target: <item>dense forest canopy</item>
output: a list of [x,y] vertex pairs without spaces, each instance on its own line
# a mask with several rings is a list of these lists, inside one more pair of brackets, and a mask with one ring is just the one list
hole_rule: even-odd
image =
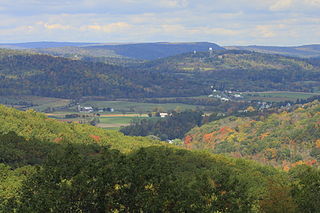
[[112,64],[103,63],[98,59],[91,58],[86,60],[70,59],[26,52],[0,49],[0,95],[30,95],[65,98],[77,98],[85,96],[100,96],[112,98],[163,97],[181,97],[205,95],[210,94],[210,86],[214,85],[217,89],[224,90],[255,91],[278,90],[314,92],[319,90],[320,72],[318,59],[309,60],[244,51],[229,51],[221,50],[210,53],[206,52],[189,53],[148,62],[134,61],[127,59],[113,59],[108,62]]
[[315,190],[320,179],[320,173],[317,169],[303,165],[298,166],[292,169],[287,173],[271,167],[261,165],[250,161],[211,154],[207,152],[192,151],[163,144],[157,141],[139,137],[128,137],[112,131],[108,131],[85,125],[63,123],[47,118],[42,114],[32,111],[22,112],[1,106],[0,111],[1,120],[0,139],[1,152],[0,159],[0,212],[135,212],[139,211],[166,212],[316,212],[319,207],[319,191]]
[[155,60],[145,64],[146,69],[155,70],[162,72],[166,72],[194,82],[194,83],[202,86],[213,85],[218,89],[225,90],[223,89],[246,91],[286,90],[289,91],[310,91],[319,90],[320,72],[320,67],[316,59],[303,59],[291,57],[251,52],[249,51],[229,50],[225,51],[220,51],[188,53],[163,59]]
[[293,46],[288,47],[274,46],[259,46],[255,45],[247,46],[233,46],[225,47],[226,49],[247,50],[264,53],[275,54],[291,56],[300,57],[319,57],[320,55],[320,45],[318,44],[313,44],[313,45]]
[[300,164],[319,165],[320,157],[320,105],[319,101],[316,101],[303,105],[296,106],[294,111],[290,112],[284,111],[276,113],[256,119],[249,118],[229,117],[206,124],[200,127],[196,127],[187,133],[184,139],[185,146],[192,149],[204,149],[212,151],[214,153],[228,153],[234,156],[247,158],[257,160],[261,162],[279,166],[285,168],[291,167]]

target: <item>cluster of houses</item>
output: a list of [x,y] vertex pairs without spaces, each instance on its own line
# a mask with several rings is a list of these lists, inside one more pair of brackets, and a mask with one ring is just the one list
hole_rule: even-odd
[[241,93],[234,92],[229,90],[228,92],[228,90],[222,91],[220,91],[216,89],[212,86],[211,85],[212,93],[207,97],[211,97],[216,98],[222,101],[227,102],[233,100],[239,99],[243,99],[243,97]]
[[96,109],[90,106],[86,106],[82,107],[81,105],[78,105],[78,111],[81,112],[85,113],[100,112],[114,112],[114,109],[109,107],[100,109]]

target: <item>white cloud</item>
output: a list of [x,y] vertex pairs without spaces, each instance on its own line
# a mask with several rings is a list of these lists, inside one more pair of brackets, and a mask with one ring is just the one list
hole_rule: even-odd
[[177,8],[184,8],[188,6],[189,5],[189,1],[187,0],[158,0],[160,1],[156,1],[158,5],[166,7]]
[[51,24],[45,23],[44,26],[46,29],[53,30],[57,30],[55,29],[62,30],[67,30],[72,28],[68,25],[56,24]]
[[276,34],[273,29],[272,26],[264,25],[258,25],[257,27],[256,25],[255,32],[256,30],[255,34],[256,36],[266,38],[271,38],[276,36]]
[[304,0],[305,3],[311,5],[311,6],[315,6],[320,7],[320,0]]
[[107,33],[112,33],[119,32],[130,29],[132,26],[130,24],[123,22],[118,22],[114,23],[103,25],[96,24],[84,26],[79,29],[84,30],[90,30],[99,31]]
[[290,8],[293,5],[294,1],[292,0],[277,0],[275,3],[270,6],[270,10],[276,11],[278,10],[282,10]]
[[319,37],[320,27],[320,0],[159,0],[155,1],[145,0],[57,0],[53,1],[45,0],[0,0],[0,42],[15,41],[30,41],[44,40],[67,41],[115,42],[160,41],[208,41],[217,42],[225,45],[234,44],[238,41],[242,43],[273,44],[316,43],[320,43]]

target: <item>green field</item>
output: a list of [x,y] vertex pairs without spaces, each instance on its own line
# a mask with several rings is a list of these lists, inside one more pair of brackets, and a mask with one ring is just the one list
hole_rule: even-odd
[[274,102],[287,101],[295,101],[298,99],[306,99],[311,97],[314,96],[320,95],[320,93],[312,93],[294,92],[271,91],[269,92],[250,92],[244,93],[247,100],[257,100]]
[[108,108],[106,107],[114,108],[116,113],[117,112],[124,112],[139,113],[143,113],[155,111],[161,111],[165,112],[179,109],[180,110],[195,109],[198,107],[195,105],[191,105],[175,103],[160,104],[146,103],[142,103],[126,101],[88,101],[80,104],[83,106],[92,106],[100,108]]
[[[152,112],[167,112],[175,110],[181,111],[191,109],[199,109],[203,111],[206,111],[204,106],[175,103],[165,103],[161,104],[145,103],[130,101],[119,100],[117,101],[88,101],[80,103],[82,107],[89,106],[99,108],[113,108],[115,112],[99,112],[100,116],[98,116],[100,121],[96,126],[107,129],[113,129],[117,130],[124,126],[128,125],[135,119],[148,118],[147,113]],[[48,108],[52,108],[56,109],[52,113],[47,113],[47,116],[63,121],[85,123],[90,123],[94,117],[94,113],[87,114],[85,113],[78,113],[76,105],[70,106],[71,100],[67,99],[52,98],[31,96],[2,96],[0,99],[0,104],[4,104],[9,106],[13,106],[19,109],[25,110],[31,108],[41,112],[45,112]],[[320,93],[285,92],[281,91],[271,91],[269,92],[251,92],[243,93],[245,100],[253,100],[273,102],[288,101],[295,101],[298,99],[306,99],[313,96],[320,95]],[[65,114],[80,114],[82,117],[71,119],[66,119]],[[171,99],[169,98],[158,98],[161,99]],[[201,96],[202,99],[207,96]]]
[[8,105],[9,106],[13,106],[16,108],[20,108],[27,109],[31,108],[36,110],[39,111],[43,111],[48,108],[53,108],[62,107],[66,106],[70,104],[71,100],[67,99],[53,98],[46,97],[30,96],[0,96],[0,104]]
[[109,129],[113,129],[117,130],[124,126],[126,126],[130,125],[131,122],[138,119],[153,119],[155,118],[150,118],[145,115],[139,116],[134,116],[136,115],[130,116],[125,116],[127,115],[120,116],[122,115],[116,115],[118,116],[102,117],[99,118],[100,122],[97,126],[102,128]]

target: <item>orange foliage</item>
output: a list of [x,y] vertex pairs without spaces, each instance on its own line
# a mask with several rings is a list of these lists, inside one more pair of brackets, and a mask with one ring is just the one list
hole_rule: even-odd
[[210,143],[212,140],[214,136],[214,132],[211,133],[207,134],[206,133],[203,137],[203,139],[206,143]]
[[304,163],[307,164],[305,165],[311,166],[316,164],[317,162],[315,159],[314,160],[310,160]]
[[290,166],[288,162],[286,161],[282,161],[282,169],[287,172],[290,170]]
[[316,142],[316,147],[319,148],[320,148],[320,139],[316,140],[315,144]]
[[270,135],[270,133],[264,133],[260,135],[260,138],[261,140]]
[[293,167],[300,165],[304,165],[306,163],[302,161],[298,161],[290,165]]
[[90,136],[94,141],[99,142],[101,138],[100,136],[94,135],[90,135]]
[[288,165],[284,165],[283,168],[284,171],[287,172],[291,169],[290,168]]
[[284,161],[282,166],[284,171],[288,171],[292,168],[293,168],[299,165],[305,165],[312,166],[316,164],[317,164],[317,160],[313,159],[314,160],[304,161],[300,161],[293,163],[290,165],[285,162],[284,164]]
[[187,135],[184,139],[184,144],[190,144],[191,143],[193,139],[191,135]]
[[227,126],[226,127],[222,127],[218,132],[220,133],[218,134],[223,134],[224,135],[235,131],[231,128]]
[[62,137],[58,137],[53,140],[54,143],[58,143],[62,141],[64,139]]
[[184,145],[187,146],[185,147],[190,149],[191,147],[191,143],[193,139],[194,138],[190,135],[187,135],[184,139]]

